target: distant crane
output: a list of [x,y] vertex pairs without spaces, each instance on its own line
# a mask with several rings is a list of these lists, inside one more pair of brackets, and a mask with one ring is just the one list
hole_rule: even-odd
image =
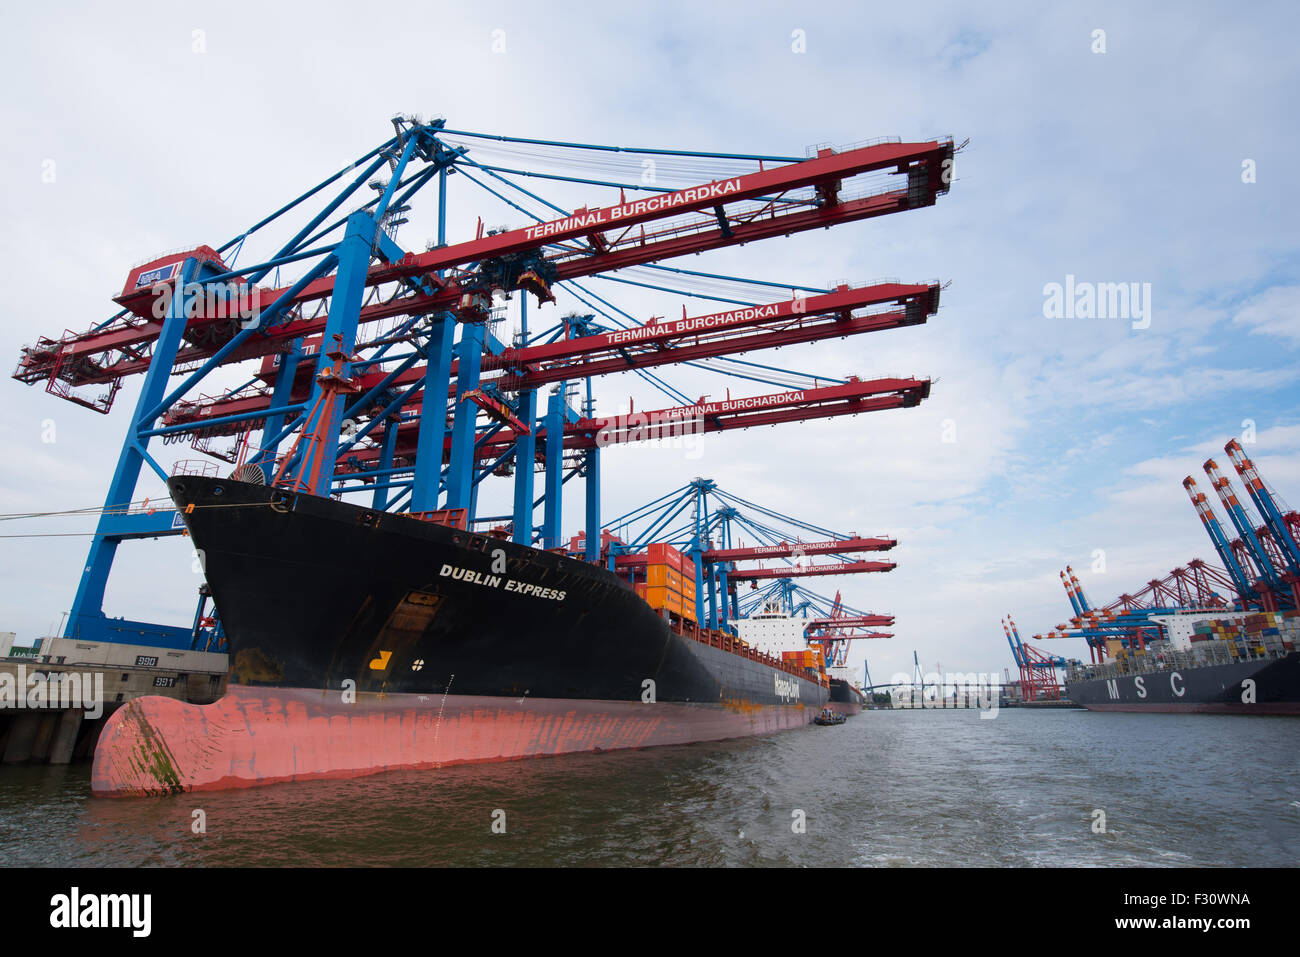
[[1002,622],[1005,635],[1019,669],[1021,697],[1026,702],[1048,699],[1059,700],[1062,696],[1056,673],[1057,668],[1065,668],[1067,663],[1063,657],[1047,654],[1022,642],[1013,619],[1008,615]]
[[1202,466],[1237,536],[1233,539],[1193,477],[1188,476],[1181,482],[1224,568],[1195,559],[1133,593],[1126,593],[1104,607],[1090,606],[1072,569],[1068,566],[1060,577],[1075,615],[1069,621],[1036,638],[1082,638],[1087,641],[1093,662],[1103,662],[1115,647],[1141,652],[1147,644],[1165,637],[1164,624],[1176,616],[1232,617],[1252,613],[1300,610],[1300,514],[1286,507],[1263,479],[1238,440],[1232,439],[1223,446],[1263,522],[1254,518],[1214,459],[1207,459]]
[[920,690],[920,698],[923,703],[925,699],[925,693],[926,687],[923,670],[919,663],[919,658],[918,654],[914,649],[914,665],[913,682],[914,686],[919,686]]
[[[793,583],[792,579],[813,576],[891,572],[894,562],[857,560],[852,556],[865,552],[882,552],[892,550],[898,542],[888,535],[866,537],[825,529],[750,501],[725,490],[711,479],[699,478],[608,522],[598,542],[590,536],[581,544],[617,573],[627,573],[645,563],[644,550],[652,542],[667,541],[689,558],[693,566],[697,621],[710,627],[731,630],[734,621],[776,600],[796,616],[795,594],[807,595],[820,610],[825,600]],[[824,632],[842,628],[893,624],[893,616],[870,616],[833,602],[827,618],[810,621]],[[737,585],[748,581],[758,594],[742,602]],[[888,634],[837,634],[832,637],[844,641],[856,637],[884,637]],[[761,567],[738,567],[738,562],[773,561]],[[741,545],[740,535],[752,537],[754,545]],[[758,592],[759,580],[771,580],[773,584]],[[825,560],[812,562],[813,555]]]
[[1278,506],[1279,499],[1266,484],[1236,439],[1232,439],[1225,446],[1225,450],[1242,480],[1248,494],[1258,509],[1277,548],[1282,570],[1279,578],[1289,587],[1292,608],[1300,608],[1300,546],[1296,543],[1300,535],[1300,513]]
[[1160,623],[1153,616],[1185,613],[1189,611],[1221,611],[1230,606],[1222,592],[1234,592],[1236,587],[1226,571],[1195,558],[1185,567],[1175,568],[1165,579],[1153,580],[1136,593],[1126,593],[1104,607],[1090,606],[1072,569],[1067,565],[1068,579],[1062,574],[1062,582],[1077,614],[1066,624],[1061,624],[1047,633],[1033,636],[1038,640],[1061,638],[1082,638],[1087,641],[1094,661],[1105,661],[1108,641],[1120,641],[1123,647],[1140,650],[1161,636]]

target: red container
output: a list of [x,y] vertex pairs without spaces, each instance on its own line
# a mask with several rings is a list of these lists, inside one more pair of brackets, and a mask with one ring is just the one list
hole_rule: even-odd
[[664,564],[680,572],[682,568],[682,555],[678,550],[666,543],[655,543],[648,546],[646,552],[648,564]]

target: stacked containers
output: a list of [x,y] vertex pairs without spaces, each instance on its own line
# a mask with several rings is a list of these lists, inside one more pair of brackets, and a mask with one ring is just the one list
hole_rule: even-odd
[[1245,645],[1255,645],[1260,643],[1261,639],[1268,630],[1275,630],[1270,628],[1273,624],[1273,615],[1269,613],[1260,613],[1247,616],[1244,621]]
[[800,668],[816,671],[820,670],[822,655],[819,649],[810,649],[786,652],[781,653],[782,660],[787,664]]
[[1250,614],[1241,619],[1223,619],[1198,624],[1191,639],[1194,642],[1224,640],[1231,655],[1238,656],[1250,649],[1261,655],[1267,646],[1281,644],[1284,650],[1293,651],[1300,636],[1300,611],[1281,612],[1267,612]]
[[1238,621],[1231,619],[1222,619],[1202,623],[1195,626],[1191,642],[1215,640],[1234,641],[1240,637],[1240,627]]
[[683,600],[683,617],[692,622],[696,621],[696,602],[697,598],[696,581],[696,570],[694,562],[681,554],[681,573],[683,584],[682,596]]
[[1297,641],[1300,637],[1300,611],[1281,612],[1278,623],[1280,641],[1284,649],[1289,652],[1295,650]]
[[1300,621],[1297,617],[1297,612],[1269,612],[1248,616],[1245,620],[1245,637],[1247,645],[1262,654],[1266,645],[1281,643],[1286,650],[1294,650],[1295,641],[1300,632]]
[[695,621],[695,598],[694,565],[683,557],[680,552],[665,542],[648,545],[647,552],[646,579],[643,592],[640,586],[637,590],[651,607],[658,611],[666,610],[690,621]]

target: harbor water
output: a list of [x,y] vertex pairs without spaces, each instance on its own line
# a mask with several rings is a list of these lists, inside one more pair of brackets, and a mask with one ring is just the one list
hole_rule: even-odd
[[0,768],[0,859],[8,866],[735,866],[1296,866],[1300,861],[1300,722],[1295,718],[1009,710],[987,720],[977,711],[869,711],[838,727],[815,727],[734,741],[429,770],[148,799],[95,799],[89,795],[89,765]]

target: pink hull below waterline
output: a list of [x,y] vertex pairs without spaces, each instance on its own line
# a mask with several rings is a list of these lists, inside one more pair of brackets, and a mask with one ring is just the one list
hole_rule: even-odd
[[95,751],[91,792],[102,797],[141,796],[250,787],[281,782],[356,777],[388,771],[716,740],[774,732],[808,724],[812,713],[801,705],[657,703],[437,695],[361,696],[356,704],[343,704],[341,693],[232,685],[223,699],[202,707],[163,697],[144,697],[127,703],[108,719]]

